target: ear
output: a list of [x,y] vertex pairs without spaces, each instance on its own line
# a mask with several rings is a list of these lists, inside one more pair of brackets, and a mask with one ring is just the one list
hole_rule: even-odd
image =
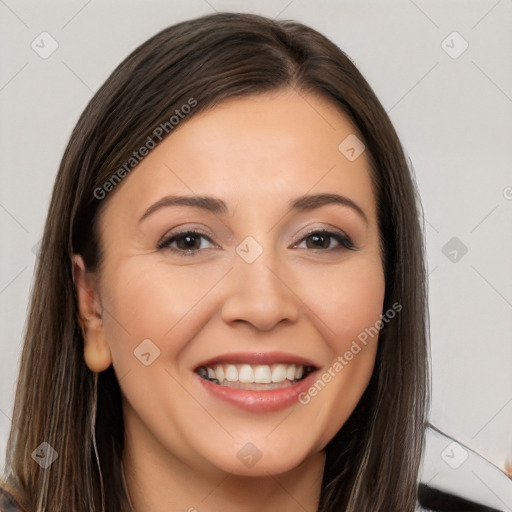
[[111,365],[112,361],[110,349],[105,334],[102,315],[102,308],[94,274],[87,271],[82,256],[78,255],[73,255],[73,274],[78,301],[79,315],[79,321],[82,328],[84,343],[84,358],[87,365],[91,371],[99,373],[105,370]]

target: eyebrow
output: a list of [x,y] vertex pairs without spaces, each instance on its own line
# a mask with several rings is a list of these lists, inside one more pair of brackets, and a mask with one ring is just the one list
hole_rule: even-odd
[[[147,209],[139,220],[139,223],[157,210],[168,207],[177,206],[188,206],[203,209],[219,215],[226,215],[229,211],[227,205],[223,200],[208,196],[178,196],[174,195],[164,197],[152,205]],[[350,208],[354,211],[368,224],[368,218],[360,206],[348,197],[337,194],[327,193],[319,193],[321,194],[305,195],[296,198],[288,202],[289,211],[307,211],[319,208],[326,205],[335,204]]]

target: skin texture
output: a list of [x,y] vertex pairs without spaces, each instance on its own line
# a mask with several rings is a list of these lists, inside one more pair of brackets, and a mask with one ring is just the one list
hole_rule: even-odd
[[[187,120],[153,150],[110,195],[100,218],[101,239],[105,252],[101,275],[85,273],[81,257],[75,254],[75,276],[85,333],[85,360],[91,370],[98,372],[113,364],[122,392],[126,434],[125,473],[134,510],[161,512],[170,510],[233,511],[315,510],[319,499],[325,447],[353,411],[372,375],[377,345],[377,338],[368,338],[368,343],[306,406],[298,403],[277,412],[248,412],[209,395],[192,370],[203,361],[223,353],[284,351],[312,360],[322,375],[361,333],[380,319],[385,289],[375,202],[366,152],[351,162],[337,149],[341,141],[356,131],[349,119],[324,98],[288,90],[228,101]],[[215,196],[225,201],[230,212],[220,215],[186,205],[161,208],[138,222],[150,205],[170,194]],[[329,204],[313,210],[288,212],[288,202],[300,195],[333,192],[350,198],[364,211],[366,221],[351,207]],[[198,237],[194,256],[180,255],[169,248],[158,249],[158,243],[169,234],[187,229],[203,231],[212,241]],[[306,236],[312,228],[346,232],[358,250],[348,250],[329,237],[325,245]],[[264,250],[254,262],[248,264],[234,249],[250,235]],[[144,339],[151,339],[161,353],[148,367],[133,355]],[[251,468],[243,464],[236,453],[250,441],[263,455]],[[173,247],[185,253],[187,246],[174,242]]]

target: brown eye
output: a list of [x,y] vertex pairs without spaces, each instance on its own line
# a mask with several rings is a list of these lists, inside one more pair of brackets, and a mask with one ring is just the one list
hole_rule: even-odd
[[[300,241],[306,241],[306,248],[310,249],[333,250],[342,248],[349,249],[356,249],[349,237],[340,232],[335,232],[324,230],[318,230],[310,233]],[[337,244],[333,247],[331,246],[333,238]],[[294,246],[298,248],[298,245]]]
[[183,232],[173,234],[163,240],[158,244],[158,248],[161,249],[168,248],[176,252],[181,253],[184,255],[195,255],[199,250],[203,249],[201,241],[203,239],[213,244],[212,240],[207,235],[194,231],[185,231]]

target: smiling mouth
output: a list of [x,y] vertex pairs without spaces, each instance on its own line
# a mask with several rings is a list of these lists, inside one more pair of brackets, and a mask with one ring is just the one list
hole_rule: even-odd
[[202,366],[194,371],[203,379],[218,385],[231,388],[238,389],[260,391],[268,391],[276,389],[280,389],[292,386],[302,380],[315,370],[315,367],[307,365],[281,363],[268,365],[266,364],[259,365],[229,363],[225,364],[217,364],[209,366]]

